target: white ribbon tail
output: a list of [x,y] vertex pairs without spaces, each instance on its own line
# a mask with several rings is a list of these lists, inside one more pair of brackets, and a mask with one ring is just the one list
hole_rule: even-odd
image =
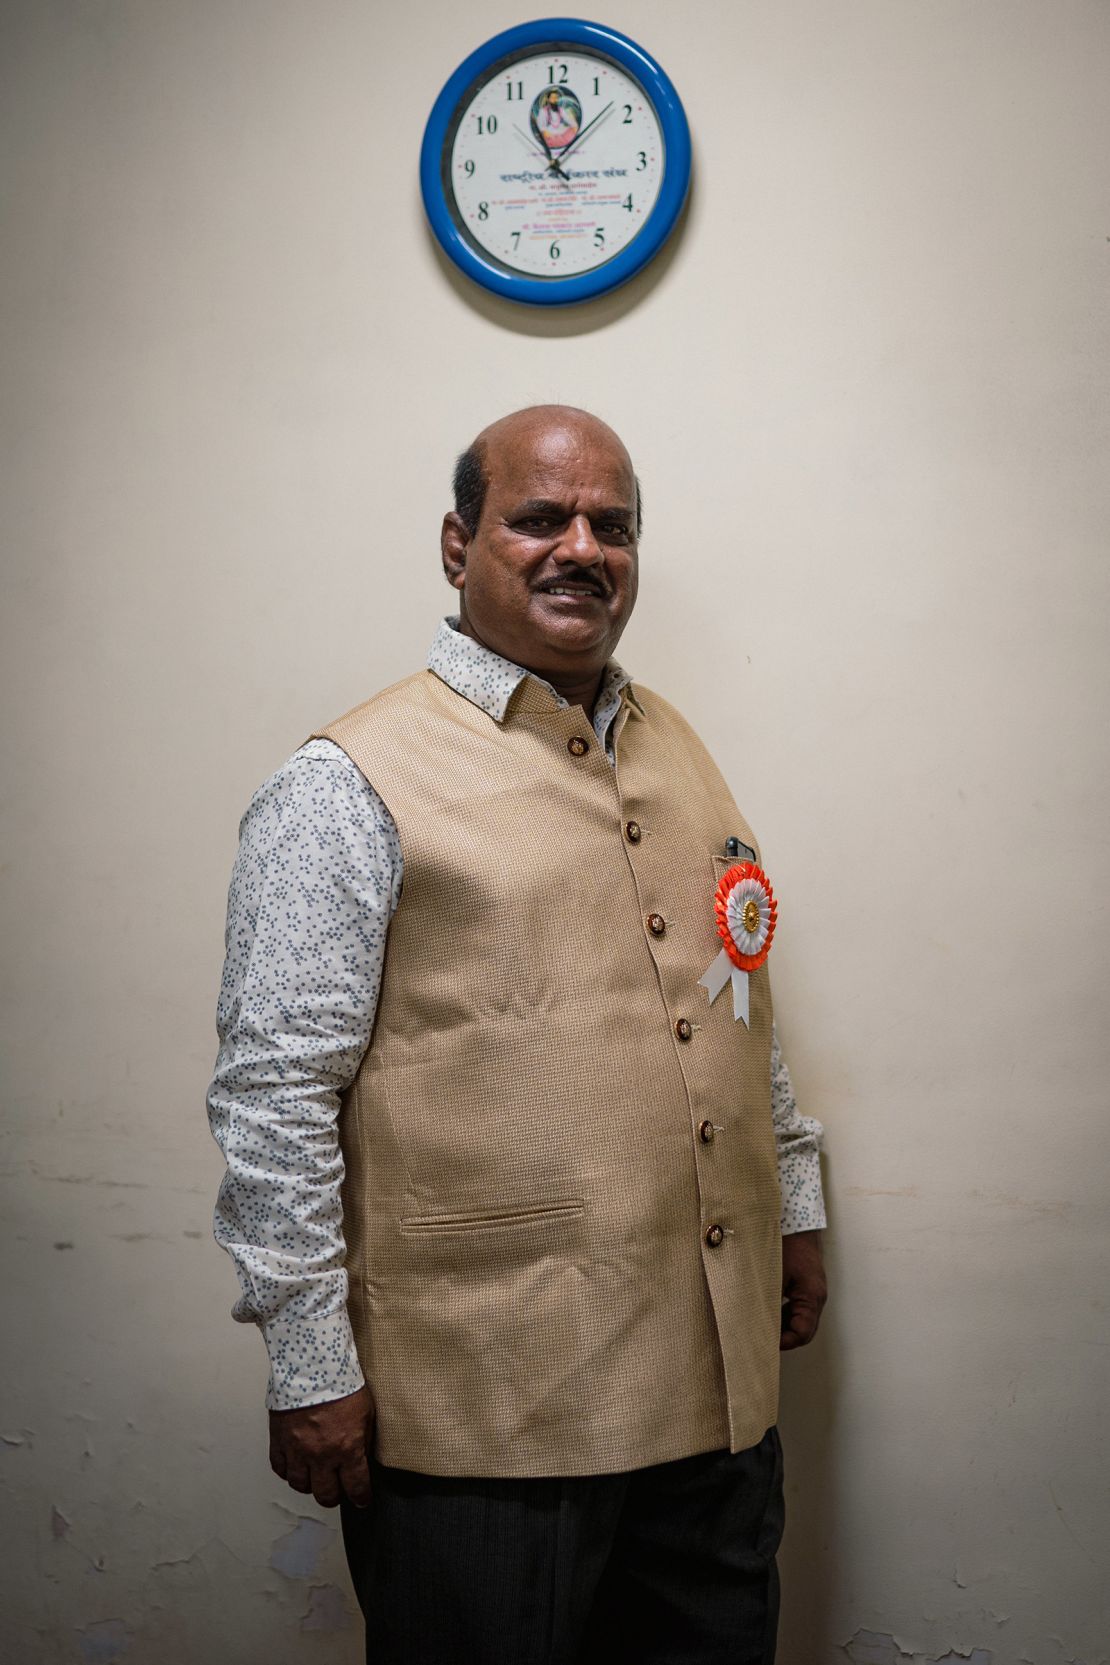
[[699,986],[706,987],[711,1004],[716,999],[729,980],[730,973],[735,969],[726,951],[722,949],[705,973],[699,980]]
[[749,974],[734,965],[726,951],[722,950],[699,981],[699,986],[706,987],[711,1004],[731,979],[732,986],[734,1021],[741,1021],[749,1027]]
[[749,1028],[749,973],[733,965],[732,970],[732,983],[734,1020],[742,1021]]

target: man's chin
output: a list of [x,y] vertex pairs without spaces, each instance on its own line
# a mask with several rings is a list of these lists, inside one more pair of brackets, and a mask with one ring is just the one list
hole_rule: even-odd
[[594,598],[590,606],[564,607],[548,605],[563,598],[537,597],[524,616],[517,619],[511,633],[490,624],[485,627],[468,617],[463,621],[463,631],[509,660],[544,675],[557,674],[561,671],[588,674],[591,669],[604,665],[612,650],[614,640],[613,621],[604,603]]
[[608,640],[613,626],[603,598],[590,596],[554,596],[540,593],[537,606],[530,609],[530,619],[538,634],[553,642],[581,644],[583,650]]

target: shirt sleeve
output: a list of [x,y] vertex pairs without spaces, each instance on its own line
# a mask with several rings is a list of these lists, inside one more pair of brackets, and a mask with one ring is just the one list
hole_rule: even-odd
[[352,1080],[368,1045],[378,999],[388,926],[399,897],[403,867],[396,827],[385,805],[343,751],[325,739],[305,745],[258,790],[243,819],[229,893],[225,961],[217,1014],[220,1047],[207,1101],[210,1125],[227,1163],[214,1214],[215,1238],[232,1256],[241,1290],[231,1315],[260,1326],[271,1362],[266,1402],[270,1409],[294,1408],[342,1396],[363,1385],[346,1306],[347,1289],[340,1189],[344,1169],[336,1130],[340,1096]]
[[784,1236],[806,1230],[823,1229],[826,1223],[819,1157],[823,1135],[823,1125],[814,1118],[801,1115],[798,1110],[788,1070],[780,1048],[777,1031],[772,1027],[771,1088],[772,1116],[777,1148],[782,1208],[781,1230]]

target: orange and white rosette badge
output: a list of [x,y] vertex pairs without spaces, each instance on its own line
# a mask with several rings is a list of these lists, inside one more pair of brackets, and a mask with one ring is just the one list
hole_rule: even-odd
[[707,989],[711,1004],[731,979],[732,985],[734,1020],[749,1023],[749,974],[763,965],[768,956],[776,925],[777,906],[770,883],[762,869],[750,860],[729,867],[718,883],[714,903],[718,933],[724,946],[698,983]]

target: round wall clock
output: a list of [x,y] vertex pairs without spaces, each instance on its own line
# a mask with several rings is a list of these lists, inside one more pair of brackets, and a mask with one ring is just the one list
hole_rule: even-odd
[[517,26],[490,39],[463,62],[440,92],[426,126],[421,153],[421,188],[430,226],[445,252],[471,278],[502,297],[539,306],[592,299],[631,278],[657,254],[677,222],[688,190],[691,162],[689,129],[679,96],[663,71],[641,47],[609,27],[557,17]]

